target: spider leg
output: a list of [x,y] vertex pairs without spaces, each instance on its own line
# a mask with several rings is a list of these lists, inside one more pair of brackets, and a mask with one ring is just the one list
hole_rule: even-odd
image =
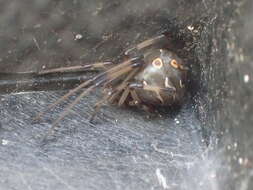
[[[52,134],[52,130],[53,132],[55,127],[59,122],[60,121],[69,113],[69,112],[82,98],[93,90],[98,86],[99,86],[107,80],[106,78],[102,80],[101,80],[88,88],[84,91],[66,108],[65,109],[58,118],[59,119],[56,119],[52,125],[52,129],[51,127],[49,134]],[[116,79],[119,76],[115,76]],[[118,74],[121,75],[121,74],[122,73]]]
[[130,91],[129,87],[126,87],[123,92],[118,102],[118,106],[122,106],[125,101],[127,98],[130,92]]
[[88,88],[83,92],[68,106],[53,123],[51,128],[49,130],[45,137],[49,136],[53,134],[57,126],[57,125],[69,112],[82,98],[96,87],[96,85],[94,85]]
[[167,40],[166,36],[162,34],[163,35],[160,35],[156,37],[152,38],[142,42],[131,48],[125,51],[125,55],[130,55],[131,53],[136,51],[136,50],[138,51],[147,47],[157,44],[166,40]]
[[144,104],[145,103],[141,103],[141,99],[137,96],[139,95],[137,94],[135,89],[133,88],[132,87],[130,91],[131,97],[133,100],[130,102],[129,103],[130,106],[136,106],[143,110],[151,116],[152,117],[152,115],[150,115],[150,114],[154,112],[154,110],[155,110],[153,106]]
[[113,103],[115,100],[117,98],[124,88],[126,88],[128,84],[128,81],[132,79],[137,73],[139,70],[139,68],[135,68],[135,69],[131,71],[123,81],[116,87],[114,88],[116,89],[109,98],[110,99],[108,99],[110,103]]
[[92,115],[90,117],[89,122],[92,122],[99,111],[105,102],[108,100],[109,96],[108,94],[107,96],[103,98],[103,99],[96,103],[94,107],[92,108],[94,109]]
[[65,100],[70,96],[74,94],[74,93],[87,86],[91,83],[91,80],[87,80],[89,81],[84,82],[75,88],[71,90],[66,94],[60,98],[55,102],[50,105],[43,111],[42,111],[35,116],[36,117],[32,119],[35,120],[39,120],[45,113],[53,108]]
[[59,73],[70,72],[87,71],[96,71],[104,69],[104,70],[109,68],[108,67],[114,64],[113,62],[98,62],[96,63],[84,65],[73,66],[67,67],[62,67],[53,69],[43,70],[38,72],[39,75],[42,75],[52,73]]
[[[118,70],[122,70],[121,69],[130,65],[134,65],[137,60],[138,62],[139,57],[135,57],[135,58],[130,59],[104,72],[90,79],[85,82],[81,83],[80,85],[75,88],[71,90],[66,94],[59,99],[54,103],[47,107],[46,110],[43,111],[38,114],[37,115],[33,120],[37,120],[41,118],[41,116],[45,114],[45,112],[53,108],[75,93],[76,92],[86,87],[95,83],[100,80],[105,80],[102,78],[104,78],[111,75]],[[113,80],[115,76],[111,79],[112,80]]]
[[121,84],[116,87],[114,91],[107,94],[103,99],[96,103],[94,107],[94,111],[90,119],[90,122],[93,121],[94,118],[98,112],[101,108],[103,104],[105,101],[114,102],[115,98],[119,96],[119,95],[122,91],[123,89],[127,87],[128,83],[127,82],[132,79],[132,78],[139,70],[139,68],[136,68],[130,72]]
[[160,103],[164,103],[164,101],[160,93],[163,90],[175,92],[176,89],[174,88],[161,88],[159,87],[146,84],[138,83],[131,83],[129,86],[132,90],[137,89],[141,89],[153,92],[155,93],[157,98],[162,102]]
[[[97,87],[105,83],[109,79],[105,78],[99,79],[109,73],[110,74],[114,74],[113,71],[116,73],[111,79],[110,77],[110,81],[112,81],[116,79],[122,75],[130,71],[136,66],[138,66],[141,64],[137,64],[141,62],[134,62],[138,60],[138,58],[133,58],[121,64],[114,67],[106,72],[100,74],[89,81],[87,81],[88,85],[89,83],[93,84],[89,87],[78,96],[72,103],[67,106],[57,119],[53,122],[52,126],[49,130],[46,136],[46,137],[53,134],[57,125],[70,111],[82,98],[92,91]],[[125,69],[121,72],[118,72],[118,68],[119,69],[123,67],[126,67],[130,69]]]
[[108,76],[108,81],[105,83],[104,88],[105,88],[113,82],[111,81],[113,81],[118,78],[121,77],[122,77],[129,72],[136,66],[138,66],[138,64],[134,64],[134,65],[127,66],[115,72],[108,75],[107,78]]
[[136,92],[133,88],[132,90],[131,88],[130,93],[133,100],[130,104],[133,105],[138,105],[142,102],[141,101]]

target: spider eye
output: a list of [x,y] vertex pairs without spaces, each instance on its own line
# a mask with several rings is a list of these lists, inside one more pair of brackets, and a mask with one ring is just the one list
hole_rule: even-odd
[[179,69],[180,65],[178,63],[174,58],[173,61],[172,59],[170,63],[171,65],[171,66],[177,69]]
[[163,65],[163,61],[159,58],[157,58],[153,60],[152,63],[153,66],[160,69]]

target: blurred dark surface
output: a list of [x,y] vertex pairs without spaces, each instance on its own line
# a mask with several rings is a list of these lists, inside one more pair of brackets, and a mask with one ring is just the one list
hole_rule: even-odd
[[[252,1],[191,0],[167,1],[163,0],[153,1],[133,0],[127,1],[109,0],[83,1],[75,0],[47,1],[35,0],[16,1],[0,1],[0,84],[1,88],[0,105],[0,189],[216,189],[252,189],[253,154],[251,137],[253,133],[252,126],[252,96],[253,92],[252,83],[253,58],[252,53],[253,35],[252,37]],[[39,70],[94,62],[111,60],[116,62],[121,59],[124,51],[135,44],[164,32],[171,38],[171,48],[188,63],[191,70],[189,77],[189,97],[180,110],[168,110],[157,118],[147,119],[146,114],[137,110],[106,106],[97,117],[94,125],[88,122],[94,103],[102,96],[98,91],[83,99],[60,124],[60,128],[52,140],[42,144],[41,139],[50,127],[51,123],[63,109],[65,105],[60,105],[54,110],[47,113],[41,122],[35,124],[31,119],[66,92],[60,91],[50,91],[67,89],[96,73],[73,73],[69,75],[52,75],[48,78],[34,74]],[[72,97],[66,102],[71,102],[76,97]]]

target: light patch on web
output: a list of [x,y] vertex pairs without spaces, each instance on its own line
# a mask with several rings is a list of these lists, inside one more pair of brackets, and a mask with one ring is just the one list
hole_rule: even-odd
[[165,189],[169,189],[169,187],[167,183],[166,179],[163,174],[162,174],[160,169],[158,167],[156,170],[156,174],[159,184],[160,185]]
[[1,143],[2,145],[6,145],[10,142],[8,140],[2,139]]

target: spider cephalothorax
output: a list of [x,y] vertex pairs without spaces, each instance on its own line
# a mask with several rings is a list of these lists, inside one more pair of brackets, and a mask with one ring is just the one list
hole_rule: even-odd
[[182,64],[182,60],[173,53],[167,50],[163,49],[153,49],[144,54],[144,58],[145,66],[134,78],[135,83],[131,83],[130,87],[135,88],[136,93],[139,95],[140,103],[155,105],[162,105],[160,106],[170,105],[181,101],[183,97],[185,89],[184,85],[185,77],[185,69]]
[[[165,35],[160,35],[160,36],[147,40],[126,51],[125,53],[128,58],[126,61],[116,64],[109,62],[94,63],[94,64],[60,68],[48,70],[44,70],[38,73],[41,74],[45,74],[59,72],[71,72],[79,70],[90,70],[103,69],[103,71],[94,77],[80,84],[47,108],[50,109],[78,91],[82,91],[78,97],[65,109],[57,120],[53,124],[54,127],[69,111],[74,106],[85,96],[94,89],[101,87],[104,93],[104,97],[95,106],[95,113],[99,110],[102,105],[107,102],[120,106],[124,105],[141,107],[140,108],[152,106],[166,106],[181,102],[183,99],[185,92],[185,85],[186,69],[181,59],[174,53],[159,45],[168,41]],[[44,112],[38,115],[39,118]]]

